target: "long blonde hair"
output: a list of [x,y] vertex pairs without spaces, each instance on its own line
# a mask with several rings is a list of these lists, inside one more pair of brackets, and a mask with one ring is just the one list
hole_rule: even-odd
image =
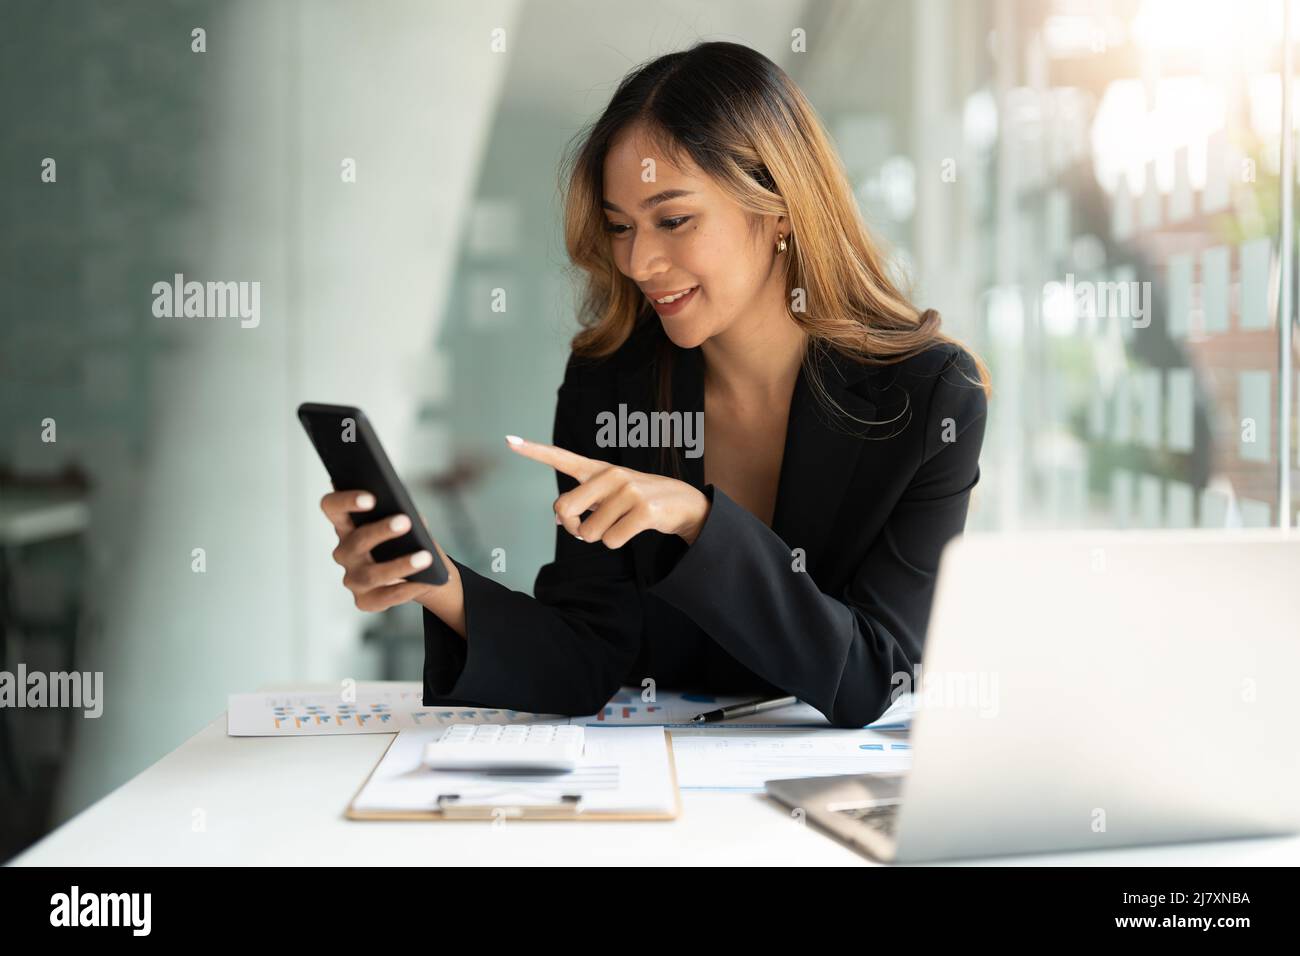
[[[580,330],[571,343],[576,354],[596,359],[622,346],[640,319],[658,321],[635,283],[616,269],[602,211],[604,158],[615,136],[639,123],[674,163],[687,156],[735,201],[754,216],[785,216],[790,227],[785,277],[787,312],[810,338],[804,361],[816,392],[826,398],[810,357],[813,348],[827,346],[860,363],[883,365],[899,362],[942,342],[962,345],[940,329],[941,317],[932,309],[918,310],[897,287],[864,224],[841,163],[816,113],[787,73],[757,51],[729,42],[702,42],[685,51],[659,56],[625,76],[602,115],[572,142],[562,169],[567,254],[583,279],[579,303]],[[985,363],[971,352],[978,378],[971,381],[991,393],[991,380]],[[660,397],[665,398],[668,374],[661,363]],[[803,310],[791,310],[796,290],[802,290]]]

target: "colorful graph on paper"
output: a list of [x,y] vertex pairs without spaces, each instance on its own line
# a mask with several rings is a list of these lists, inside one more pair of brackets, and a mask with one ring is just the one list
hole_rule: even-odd
[[295,736],[376,733],[394,733],[402,729],[438,727],[461,723],[505,724],[543,722],[603,726],[660,725],[670,727],[703,726],[713,730],[739,726],[774,729],[827,726],[826,717],[804,702],[717,724],[692,725],[692,718],[697,714],[753,699],[735,696],[715,696],[703,693],[661,690],[656,694],[635,687],[618,690],[604,707],[593,715],[569,717],[498,708],[427,706],[422,703],[422,684],[412,682],[379,687],[362,685],[350,698],[339,692],[299,693],[242,693],[229,695],[228,730],[229,736]]
[[411,688],[357,691],[353,700],[341,693],[245,693],[228,695],[227,733],[231,736],[308,736],[376,733],[394,733],[402,729],[435,727],[461,723],[505,724],[543,722],[566,722],[568,718],[528,713],[516,710],[472,707],[430,707],[423,704],[421,687],[415,685]]

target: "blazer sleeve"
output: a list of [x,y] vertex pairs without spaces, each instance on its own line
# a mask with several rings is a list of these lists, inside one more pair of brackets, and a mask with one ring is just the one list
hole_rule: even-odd
[[[843,593],[827,594],[820,590],[808,573],[792,573],[790,546],[760,520],[711,484],[705,488],[713,504],[700,534],[675,567],[649,590],[691,617],[732,656],[762,678],[815,707],[836,727],[861,727],[877,719],[890,705],[894,674],[913,676],[913,665],[920,660],[941,551],[964,527],[971,492],[979,479],[979,458],[985,426],[986,400],[983,389],[967,381],[951,364],[936,378],[926,414],[922,461]],[[955,440],[943,441],[946,418],[954,419]]]
[[[467,637],[463,638],[430,611],[424,610],[424,704],[460,702],[540,713],[579,716],[595,713],[616,693],[640,651],[643,613],[631,566],[631,549],[589,548],[556,525],[556,559],[539,570],[532,596],[514,591],[452,559],[459,570],[464,591]],[[612,450],[596,447],[594,428],[580,428],[586,408],[600,395],[581,383],[571,358],[564,383],[559,389],[552,444],[591,458],[609,461]],[[562,494],[577,486],[577,480],[557,472],[557,487]]]

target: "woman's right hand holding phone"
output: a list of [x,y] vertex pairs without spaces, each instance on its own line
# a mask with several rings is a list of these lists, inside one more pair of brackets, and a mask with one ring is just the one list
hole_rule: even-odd
[[375,507],[375,497],[366,491],[336,491],[325,495],[321,501],[321,508],[338,535],[338,545],[333,552],[333,559],[344,569],[343,584],[352,593],[357,609],[370,612],[378,612],[408,601],[417,601],[465,637],[463,592],[457,567],[434,541],[449,576],[446,584],[434,585],[404,580],[405,576],[429,567],[433,559],[430,553],[423,550],[385,562],[376,562],[370,552],[379,544],[402,536],[410,530],[412,518],[402,513],[389,519],[356,526],[350,517],[350,513],[367,511]]

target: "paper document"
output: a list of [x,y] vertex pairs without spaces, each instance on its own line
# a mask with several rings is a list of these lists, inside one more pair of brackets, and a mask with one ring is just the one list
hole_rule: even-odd
[[[656,724],[670,727],[687,726],[711,730],[738,726],[780,728],[803,727],[829,727],[827,719],[812,706],[801,701],[784,707],[722,722],[706,724],[693,724],[692,719],[698,714],[756,700],[754,696],[722,696],[676,691],[659,691],[652,702],[643,700],[642,690],[635,688],[624,688],[600,711],[592,715],[572,719],[570,723],[586,725],[645,725]],[[912,695],[902,695],[872,727],[892,726],[905,727],[909,724],[912,711]]]
[[[644,700],[640,688],[622,688],[600,712],[582,717],[537,714],[514,710],[472,707],[426,706],[422,703],[423,687],[416,681],[380,689],[357,689],[354,701],[346,701],[340,692],[294,693],[240,693],[228,695],[228,736],[297,736],[372,733],[392,733],[406,729],[447,726],[458,723],[568,723],[585,726],[646,726],[693,727],[713,731],[736,727],[787,728],[813,727],[830,728],[826,718],[810,705],[802,702],[746,717],[705,725],[691,723],[694,715],[755,699],[743,696],[722,696],[676,691],[660,691],[651,702]],[[910,725],[913,697],[906,694],[870,727],[877,729],[904,729]]]
[[292,736],[385,733],[418,728],[441,728],[454,724],[567,723],[568,717],[533,714],[514,710],[468,707],[429,707],[422,704],[422,688],[418,683],[400,689],[358,690],[355,701],[345,701],[339,692],[286,694],[282,693],[244,693],[228,695],[228,736]]
[[868,727],[876,730],[891,729],[910,729],[913,716],[917,708],[916,694],[910,693],[899,696],[884,713]]
[[684,790],[710,790],[763,792],[766,780],[858,773],[906,772],[911,769],[911,751],[905,734],[895,731],[839,729],[771,730],[748,728],[721,732],[705,729],[673,729],[671,735],[679,785]]
[[433,729],[402,730],[350,807],[353,811],[373,813],[435,811],[439,795],[456,793],[467,803],[527,805],[554,804],[567,794],[581,794],[581,812],[676,813],[677,795],[664,729],[657,727],[629,728],[595,728],[586,728],[584,755],[575,771],[545,773],[435,771],[422,766],[423,749],[442,731]]

